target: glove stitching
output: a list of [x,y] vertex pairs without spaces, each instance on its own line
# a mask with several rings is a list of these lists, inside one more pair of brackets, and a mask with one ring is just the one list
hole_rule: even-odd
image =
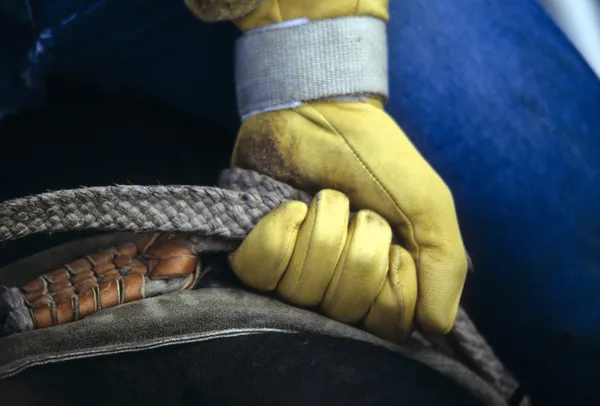
[[[348,141],[348,140],[322,113],[315,108],[309,105],[304,106],[313,110],[317,115],[321,117],[326,124],[329,125],[330,129],[343,139],[345,144],[346,145],[363,168],[376,184],[393,203],[400,215],[408,226],[409,232],[409,236],[416,248],[417,254],[416,253],[417,269],[419,268],[421,251],[419,244],[418,244],[414,227],[411,221],[388,191],[379,180],[374,175]],[[309,117],[303,116],[307,119],[319,126],[323,123],[316,122]],[[300,112],[297,108],[296,112]]]

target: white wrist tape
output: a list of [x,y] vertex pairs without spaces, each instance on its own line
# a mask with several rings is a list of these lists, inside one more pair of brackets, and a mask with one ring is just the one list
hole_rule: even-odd
[[299,106],[305,102],[319,100],[338,100],[351,101],[362,100],[370,96],[376,96],[386,100],[388,96],[388,70],[386,24],[381,20],[369,17],[348,17],[310,22],[306,19],[295,20],[248,31],[236,43],[236,81],[238,108],[242,119],[261,112],[287,109]]

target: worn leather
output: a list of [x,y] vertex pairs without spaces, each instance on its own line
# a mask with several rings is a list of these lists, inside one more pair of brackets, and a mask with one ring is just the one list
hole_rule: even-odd
[[197,16],[201,19],[207,22],[213,22],[225,20],[232,20],[243,16],[262,3],[265,0],[185,0],[186,6]]
[[71,262],[51,272],[43,274],[24,285],[21,289],[31,310],[35,328],[44,328],[63,324],[82,319],[98,311],[146,298],[147,292],[147,281],[180,279],[184,280],[181,289],[192,288],[200,275],[200,264],[191,244],[185,237],[166,234],[149,234],[137,239],[137,243],[127,243],[92,254]]
[[372,210],[386,218],[400,238],[401,245],[410,252],[417,267],[419,292],[416,314],[417,323],[425,331],[436,334],[448,333],[454,323],[467,270],[467,258],[459,228],[452,196],[445,184],[417,151],[403,132],[381,108],[367,103],[342,103],[312,102],[294,109],[265,113],[250,117],[242,125],[233,156],[233,165],[257,171],[310,192],[328,188],[336,189],[347,195],[355,208]]
[[417,279],[414,261],[408,252],[392,242],[392,230],[388,223],[376,213],[368,210],[361,210],[350,219],[349,199],[341,193],[333,190],[323,190],[316,195],[309,207],[299,201],[288,202],[274,210],[262,219],[244,241],[237,251],[230,256],[230,264],[235,274],[247,285],[260,291],[276,291],[282,300],[299,307],[320,308],[323,313],[336,320],[350,324],[360,323],[368,331],[393,342],[398,342],[407,338],[412,331],[417,294]]
[[387,21],[389,17],[388,12],[388,0],[337,0],[333,1],[315,0],[267,0],[261,6],[256,8],[245,16],[235,21],[236,25],[244,31],[282,22],[302,18],[307,18],[311,20],[318,20],[342,17],[357,16],[374,17]]
[[[385,218],[401,238],[401,243],[410,253],[416,265],[419,290],[416,311],[416,320],[421,329],[431,334],[444,334],[450,331],[455,320],[467,271],[467,257],[460,232],[452,195],[445,183],[420,154],[403,131],[384,110],[381,101],[370,99],[363,102],[343,102],[309,101],[295,108],[261,113],[245,119],[239,132],[232,158],[232,165],[254,170],[312,193],[325,189],[336,189],[346,194],[355,208],[372,210]],[[388,16],[388,0],[343,0],[335,1],[309,0],[269,0],[235,23],[244,31],[303,17],[314,20],[350,16],[368,16],[386,20]]]

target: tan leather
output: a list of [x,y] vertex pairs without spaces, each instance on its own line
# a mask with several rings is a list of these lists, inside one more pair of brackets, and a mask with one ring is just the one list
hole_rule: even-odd
[[231,20],[239,18],[245,15],[261,4],[265,0],[185,0],[186,6],[197,16],[204,21],[209,22],[213,22],[225,20]]
[[418,286],[415,264],[409,252],[392,242],[392,230],[389,224],[375,212],[363,209],[351,216],[349,198],[336,190],[321,190],[312,200],[309,206],[299,200],[286,202],[263,217],[229,259],[232,270],[245,285],[264,292],[274,291],[284,301],[296,306],[320,310],[330,318],[347,324],[362,325],[366,330],[392,342],[404,341],[412,333]]
[[389,0],[265,0],[259,7],[254,9],[243,18],[235,20],[235,24],[243,31],[246,31],[270,25],[301,18],[307,18],[313,21],[336,18],[354,16],[367,16],[376,18],[387,22],[389,18],[388,8]]
[[189,278],[189,282],[183,288],[188,289],[194,286],[200,272],[200,263],[190,244],[184,237],[167,234],[152,234],[141,237],[137,243],[129,243],[84,257],[34,279],[21,288],[30,306],[34,321],[35,328],[43,328],[67,323],[81,319],[96,312],[130,302],[145,299],[146,280]]

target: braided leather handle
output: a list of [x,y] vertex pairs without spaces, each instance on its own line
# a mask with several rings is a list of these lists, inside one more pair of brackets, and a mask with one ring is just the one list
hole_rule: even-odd
[[62,324],[81,319],[96,312],[122,304],[174,291],[192,288],[198,280],[200,273],[200,262],[194,251],[192,242],[182,235],[164,234],[151,234],[143,237],[136,243],[129,243],[90,255],[65,265],[61,268],[38,277],[26,284],[21,289],[32,317],[34,328],[43,328]]

